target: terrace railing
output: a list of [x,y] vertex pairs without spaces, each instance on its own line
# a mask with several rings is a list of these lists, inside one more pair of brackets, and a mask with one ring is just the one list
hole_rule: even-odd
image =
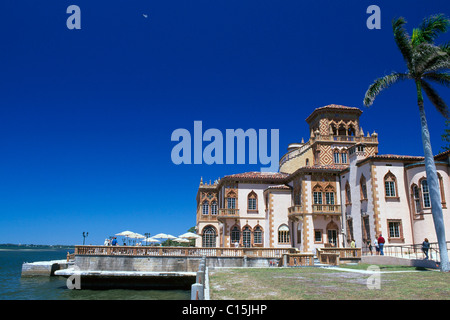
[[[383,250],[385,255],[413,259],[424,259],[425,255],[422,249],[422,244],[418,244],[396,245],[389,244],[384,246]],[[429,259],[435,261],[440,262],[440,258],[439,247],[437,242],[432,242],[428,251]],[[446,242],[447,249],[450,253],[450,241]]]
[[241,257],[245,256],[250,257],[275,258],[281,258],[283,254],[294,253],[296,249],[292,248],[217,248],[195,247],[170,247],[124,246],[75,246],[75,255],[112,256],[134,256],[138,257],[153,256],[171,256],[194,257],[200,257],[204,256],[211,257]]

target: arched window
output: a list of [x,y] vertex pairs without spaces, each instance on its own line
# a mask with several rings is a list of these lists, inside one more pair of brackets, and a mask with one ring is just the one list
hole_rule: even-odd
[[320,186],[316,185],[313,190],[313,198],[314,204],[322,204],[322,188]]
[[396,179],[395,175],[393,175],[390,171],[385,175],[384,179],[385,185],[385,196],[388,197],[397,197],[397,192]]
[[347,132],[348,134],[348,136],[355,136],[355,130],[353,126],[354,125],[350,125]]
[[217,203],[216,201],[212,201],[211,204],[211,214],[213,215],[217,215],[218,211],[217,212],[218,206],[217,208]]
[[360,182],[360,188],[361,196],[361,200],[363,200],[367,199],[367,190],[366,179],[364,175],[361,175]]
[[341,136],[346,136],[347,132],[347,130],[344,124],[341,124],[338,129],[338,135]]
[[338,150],[335,150],[334,153],[334,163],[338,164],[339,162],[340,164],[340,154]]
[[261,244],[263,243],[262,238],[263,240],[263,232],[261,227],[260,226],[256,226],[254,229],[254,244]]
[[309,159],[307,157],[305,164],[306,162],[306,166],[309,166]]
[[235,209],[236,207],[236,194],[233,192],[229,192],[227,198],[227,208],[230,209]]
[[216,238],[217,234],[215,228],[211,226],[207,226],[203,229],[202,242],[202,246],[205,247],[216,247]]
[[249,226],[245,226],[243,229],[242,234],[243,246],[246,247],[251,247],[251,234],[252,232],[250,227]]
[[348,163],[347,158],[347,153],[346,151],[342,151],[341,156],[341,160],[342,160],[341,162],[345,164]]
[[422,192],[423,204],[424,209],[425,208],[430,208],[431,206],[430,196],[428,184],[426,179],[425,179],[421,181]]
[[257,194],[253,191],[249,193],[248,198],[248,211],[257,211]]
[[278,243],[283,244],[289,244],[290,242],[290,236],[289,229],[287,225],[281,225],[278,229]]
[[335,195],[334,188],[330,185],[325,188],[325,196],[326,204],[329,205],[334,205],[335,203]]
[[208,201],[205,200],[202,205],[202,214],[204,215],[208,215],[209,213],[209,205]]
[[415,210],[416,213],[419,213],[421,210],[420,195],[419,188],[418,186],[414,184],[412,187],[412,197],[414,202]]
[[447,208],[446,204],[445,195],[444,184],[442,176],[441,177],[440,173],[437,173],[438,178],[439,182],[441,198],[442,208]]
[[331,124],[330,127],[330,133],[333,135],[337,135],[337,131],[336,126],[335,124]]
[[345,186],[346,202],[346,204],[351,204],[351,193],[350,186],[348,182],[348,180]]
[[240,230],[238,226],[236,224],[231,230],[231,243],[233,246],[236,242],[239,243],[240,243]]

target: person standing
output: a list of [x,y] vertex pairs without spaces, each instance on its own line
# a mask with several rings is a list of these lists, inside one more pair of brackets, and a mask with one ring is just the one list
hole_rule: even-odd
[[380,234],[378,239],[378,243],[380,251],[380,255],[384,255],[384,250],[383,252],[385,241],[385,240],[382,236],[382,234]]
[[114,237],[111,244],[113,245],[111,246],[116,246],[117,245],[117,241],[116,237]]
[[377,237],[376,235],[374,241],[375,242],[373,242],[376,249],[376,255],[379,255],[380,251],[378,242]]
[[430,246],[430,244],[427,238],[425,238],[422,244],[422,251],[424,252],[425,256],[425,260],[428,260],[429,258],[428,253]]
[[372,250],[372,244],[370,240],[371,239],[367,240],[367,244],[371,255],[373,255]]

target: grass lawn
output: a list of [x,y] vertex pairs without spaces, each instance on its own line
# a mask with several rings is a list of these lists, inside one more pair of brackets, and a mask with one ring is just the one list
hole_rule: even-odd
[[[365,274],[354,272],[334,270],[330,268],[317,268],[313,267],[295,268],[243,268],[210,270],[209,276],[210,282],[210,299],[215,300],[274,300],[374,300],[378,299],[385,300],[419,300],[430,299],[437,300],[450,299],[450,273],[442,273],[438,271],[424,270],[419,271],[412,267],[390,266],[379,266],[382,273],[377,275],[380,280],[380,289],[371,289],[367,288],[367,282],[371,274]],[[345,266],[344,268],[366,270],[369,265]],[[388,271],[409,271],[403,272],[383,273]]]

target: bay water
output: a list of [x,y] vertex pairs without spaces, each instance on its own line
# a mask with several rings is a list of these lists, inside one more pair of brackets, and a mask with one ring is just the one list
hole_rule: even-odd
[[66,287],[66,278],[55,276],[43,276],[21,277],[22,264],[25,262],[31,262],[57,260],[66,259],[67,252],[73,253],[73,250],[44,248],[45,249],[29,248],[19,249],[15,248],[11,249],[0,249],[0,300],[190,300],[190,290],[140,290],[118,289],[96,290],[71,290]]

